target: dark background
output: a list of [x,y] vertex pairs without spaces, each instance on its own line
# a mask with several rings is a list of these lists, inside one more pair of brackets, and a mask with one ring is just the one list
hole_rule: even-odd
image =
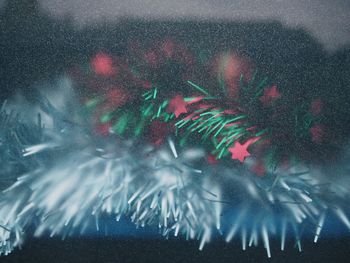
[[201,263],[210,262],[252,262],[288,262],[292,263],[297,262],[349,262],[349,258],[350,254],[349,249],[350,239],[321,239],[316,245],[310,240],[304,240],[303,245],[304,250],[300,253],[297,249],[293,247],[293,243],[289,243],[285,251],[279,251],[279,242],[271,242],[271,248],[272,258],[267,258],[266,253],[262,245],[256,248],[250,248],[246,251],[242,251],[240,246],[236,243],[227,244],[220,242],[213,242],[205,247],[203,251],[199,251],[197,242],[189,241],[126,239],[119,240],[110,238],[98,239],[85,239],[70,239],[62,241],[56,239],[44,240],[46,239],[32,240],[28,240],[22,250],[17,250],[7,257],[0,258],[0,262],[26,262],[30,263],[39,262],[61,263],[79,262],[83,263],[98,262],[110,263],[119,262],[134,262],[138,263],[145,262],[163,262],[161,263],[174,262],[180,263],[189,262],[197,262]]
[[[31,0],[14,0],[6,2],[0,12],[0,99],[3,100],[12,96],[19,91],[25,94],[28,100],[36,101],[35,84],[62,74],[76,63],[87,59],[97,51],[104,50],[114,54],[123,54],[129,42],[133,40],[149,40],[173,37],[195,50],[221,51],[231,48],[239,51],[255,61],[260,71],[296,96],[301,93],[311,97],[316,94],[328,101],[334,110],[328,115],[341,132],[348,134],[350,130],[349,96],[350,92],[350,47],[346,46],[333,52],[327,51],[320,42],[302,28],[289,28],[277,21],[253,22],[222,22],[186,20],[175,21],[134,19],[125,19],[115,22],[92,24],[83,28],[77,28],[69,18],[53,18],[41,9],[37,1]],[[279,244],[271,244],[273,258],[268,261],[263,247],[253,248],[243,252],[238,244],[226,244],[217,242],[207,245],[202,252],[198,251],[198,243],[178,240],[166,241],[162,240],[122,239],[100,238],[73,238],[63,241],[55,239],[28,239],[21,250],[17,249],[9,256],[0,258],[0,262],[224,262],[350,262],[350,238],[322,239],[315,246],[310,239],[304,242],[304,252],[300,253],[290,245],[286,252],[279,252]]]
[[193,20],[189,17],[179,20],[153,20],[124,18],[114,22],[92,23],[84,27],[77,27],[69,17],[54,18],[41,8],[37,0],[12,0],[5,3],[1,9],[0,26],[0,100],[4,99],[14,95],[17,91],[21,91],[28,100],[33,100],[37,97],[34,87],[38,82],[54,78],[83,61],[88,61],[91,56],[101,50],[117,55],[124,55],[129,44],[136,41],[145,42],[168,38],[173,38],[193,51],[201,51],[211,53],[229,50],[235,50],[251,59],[256,65],[260,74],[268,76],[270,81],[283,88],[282,92],[292,100],[306,97],[311,98],[319,97],[328,104],[330,110],[328,112],[329,126],[334,128],[338,133],[348,134],[350,130],[350,103],[348,99],[350,94],[350,46],[344,46],[336,51],[330,52],[312,35],[301,27],[288,28],[277,20],[251,21],[229,21]]

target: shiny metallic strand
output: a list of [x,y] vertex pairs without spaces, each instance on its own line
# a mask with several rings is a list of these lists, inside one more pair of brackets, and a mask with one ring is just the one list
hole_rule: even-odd
[[0,108],[0,182],[0,189],[5,189],[15,182],[16,179],[19,175],[32,169],[36,164],[35,160],[28,158],[24,158],[23,153],[24,148],[30,145],[40,143],[42,136],[41,117],[38,115],[36,124],[20,122],[20,115],[13,111],[7,109],[5,101]]
[[[41,169],[20,177],[14,185],[3,193],[2,201],[6,204],[0,210],[0,215],[3,232],[0,237],[3,253],[7,253],[17,244],[22,242],[22,236],[16,236],[14,241],[10,238],[18,228],[25,231],[34,224],[35,228],[34,235],[39,237],[44,234],[64,236],[79,232],[83,233],[85,229],[97,219],[97,226],[100,217],[104,214],[113,215],[116,219],[127,215],[137,225],[142,227],[153,224],[158,225],[165,237],[172,233],[176,236],[180,233],[191,239],[201,237],[201,247],[211,239],[213,228],[219,227],[221,204],[208,201],[208,195],[218,198],[220,193],[215,187],[211,187],[209,191],[202,191],[209,186],[203,175],[198,170],[191,168],[191,162],[203,156],[203,151],[192,150],[184,151],[180,157],[174,157],[175,148],[172,142],[172,150],[164,149],[144,149],[140,152],[134,147],[134,156],[129,153],[125,144],[120,143],[118,147],[122,152],[121,157],[107,155],[97,156],[89,150],[73,153],[56,162],[53,167]],[[18,198],[24,189],[30,189],[25,198]],[[9,247],[8,242],[14,244]]]
[[281,250],[286,249],[286,239],[293,237],[298,250],[302,249],[302,238],[305,233],[313,233],[315,243],[322,234],[327,218],[332,214],[350,230],[350,222],[348,217],[349,183],[347,172],[329,175],[314,168],[294,167],[289,170],[278,170],[261,178],[249,172],[249,163],[255,161],[248,159],[245,166],[222,163],[215,165],[210,165],[205,162],[205,153],[201,149],[181,148],[170,138],[167,144],[159,148],[148,146],[139,141],[124,141],[119,138],[96,138],[72,124],[63,122],[64,127],[58,130],[44,131],[46,140],[34,145],[24,147],[22,154],[24,158],[35,157],[36,165],[23,174],[14,184],[0,194],[0,254],[7,254],[24,242],[25,236],[31,234],[32,229],[37,237],[44,235],[65,237],[77,233],[84,234],[89,226],[95,225],[99,228],[100,219],[106,215],[113,217],[118,221],[122,217],[128,218],[140,227],[155,225],[165,237],[180,235],[188,239],[198,239],[200,250],[208,242],[221,236],[228,242],[237,238],[241,241],[242,249],[261,244],[265,247],[268,257],[271,256],[270,241],[271,237],[280,239]]
[[334,213],[348,228],[350,224],[344,206],[348,197],[348,188],[325,183],[325,179],[320,175],[301,168],[298,170],[278,171],[278,177],[258,178],[251,174],[243,167],[238,168],[221,165],[211,166],[201,162],[204,153],[200,150],[190,149],[179,151],[170,139],[169,144],[159,149],[145,146],[141,149],[131,142],[118,142],[113,151],[98,149],[99,155],[90,149],[80,150],[63,157],[51,167],[38,170],[21,177],[13,186],[2,193],[0,214],[1,224],[1,245],[2,253],[7,254],[15,247],[23,243],[22,235],[31,227],[35,226],[34,236],[40,237],[44,234],[65,236],[77,233],[83,234],[89,226],[95,224],[98,229],[99,219],[104,215],[109,215],[118,219],[127,216],[138,226],[158,225],[163,235],[167,237],[171,234],[176,236],[180,234],[188,239],[199,239],[199,249],[221,233],[228,243],[237,235],[242,244],[242,249],[262,243],[270,257],[270,239],[273,235],[281,240],[281,249],[285,250],[285,240],[292,235],[298,249],[302,250],[301,241],[303,231],[314,232],[316,242],[321,234],[327,214]]

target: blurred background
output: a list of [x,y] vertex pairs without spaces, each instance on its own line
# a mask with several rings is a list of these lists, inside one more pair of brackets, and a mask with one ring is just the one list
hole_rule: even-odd
[[175,1],[145,0],[105,0],[101,1],[85,0],[58,1],[48,0],[0,0],[0,9],[1,15],[0,26],[1,69],[0,76],[1,98],[11,95],[16,89],[28,90],[34,82],[57,75],[86,58],[101,50],[120,55],[126,52],[131,43],[173,38],[189,48],[204,52],[235,50],[251,58],[259,69],[281,85],[288,83],[296,88],[314,83],[323,86],[335,85],[344,88],[344,76],[348,75],[350,40],[350,2],[345,0],[327,1],[320,0],[312,1],[293,0],[295,1],[271,0],[262,2],[253,0],[204,0]]
[[[145,45],[147,50],[156,50],[158,41],[170,40],[183,46],[193,54],[197,62],[208,67],[215,67],[225,53],[226,63],[231,63],[231,69],[227,74],[237,75],[236,69],[254,68],[284,89],[292,98],[307,97],[320,97],[333,106],[334,112],[329,112],[329,117],[336,116],[333,124],[346,135],[350,130],[350,1],[344,0],[325,1],[279,0],[258,1],[253,0],[111,0],[0,0],[0,101],[21,93],[30,102],[35,102],[38,84],[45,82],[48,89],[58,89],[54,80],[65,74],[76,77],[76,65],[89,64],[96,54],[107,54],[111,57],[126,57],[137,47]],[[28,242],[23,251],[18,251],[6,258],[0,258],[0,262],[46,262],[45,258],[50,258],[51,262],[138,262],[184,262],[192,258],[199,262],[225,262],[230,259],[240,262],[257,262],[265,259],[265,251],[261,249],[243,253],[236,247],[220,244],[211,245],[205,252],[197,252],[197,244],[178,241],[148,241],[105,239],[96,240],[44,241]],[[326,242],[313,247],[311,240],[306,241],[308,249],[301,254],[276,252],[271,261],[281,262],[281,258],[289,262],[301,261],[346,262],[348,239]],[[206,83],[206,76],[196,71],[195,78],[198,84]],[[291,254],[290,260],[284,257]]]

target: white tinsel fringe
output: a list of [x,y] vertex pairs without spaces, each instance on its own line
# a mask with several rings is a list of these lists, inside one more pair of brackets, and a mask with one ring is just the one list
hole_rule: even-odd
[[[99,218],[106,214],[115,217],[117,222],[123,216],[130,218],[137,226],[158,225],[164,236],[181,234],[190,239],[200,239],[200,249],[218,233],[222,234],[228,243],[236,234],[240,235],[243,250],[252,245],[257,245],[261,239],[270,257],[269,239],[272,234],[281,238],[281,249],[284,250],[286,234],[293,231],[297,245],[301,250],[301,229],[307,226],[315,233],[315,243],[320,234],[327,214],[333,212],[349,227],[349,222],[342,207],[348,199],[349,188],[335,184],[326,184],[319,174],[301,171],[300,173],[288,171],[278,173],[271,182],[251,174],[247,170],[221,165],[212,166],[203,163],[204,151],[193,149],[178,151],[170,139],[169,144],[160,149],[144,146],[137,146],[131,142],[115,142],[114,148],[107,153],[99,148],[96,152],[89,148],[73,151],[57,160],[49,167],[43,167],[19,178],[15,184],[3,192],[0,211],[0,243],[2,253],[7,254],[16,246],[22,244],[25,232],[34,226],[34,235],[39,237],[46,233],[52,235],[66,236],[78,231],[82,234],[89,225],[96,224],[98,229]],[[240,213],[232,215],[228,212],[234,208]]]
[[272,174],[261,178],[250,173],[247,166],[233,166],[232,162],[213,165],[206,164],[204,150],[191,148],[181,149],[171,139],[159,149],[146,145],[139,141],[124,141],[120,138],[104,139],[90,137],[80,129],[60,126],[59,132],[49,132],[47,141],[27,148],[23,154],[26,158],[34,155],[39,165],[34,170],[20,177],[12,186],[1,193],[0,200],[0,254],[7,254],[23,243],[26,233],[39,237],[45,234],[65,236],[78,232],[82,234],[92,224],[98,228],[100,218],[106,215],[114,217],[117,221],[122,217],[128,218],[138,226],[158,225],[164,237],[180,234],[188,239],[198,239],[200,250],[208,242],[219,234],[229,243],[238,234],[243,249],[262,242],[270,258],[270,236],[277,236],[281,241],[281,249],[284,251],[286,236],[292,234],[300,251],[302,231],[314,232],[314,241],[317,242],[328,214],[333,213],[350,229],[350,222],[346,215],[349,211],[348,205],[350,186],[347,174],[338,176],[327,174],[314,168],[294,167],[287,171],[279,170]]
[[144,226],[151,224],[157,224],[162,229],[165,236],[173,232],[175,236],[181,233],[192,239],[201,236],[201,248],[210,238],[214,227],[220,229],[221,203],[209,201],[209,197],[220,200],[220,192],[218,187],[212,184],[210,177],[191,167],[192,162],[203,156],[203,151],[195,150],[184,151],[178,158],[174,158],[174,153],[165,149],[154,150],[148,147],[130,149],[129,145],[116,145],[119,155],[110,157],[98,156],[89,149],[72,153],[58,161],[50,168],[42,168],[19,178],[17,182],[3,193],[2,201],[5,205],[0,208],[0,217],[2,226],[0,240],[4,254],[15,245],[22,243],[22,237],[20,232],[35,225],[35,236],[40,236],[49,230],[50,235],[69,235],[78,229],[83,233],[86,228],[96,220],[103,214],[113,215],[117,220],[126,215],[137,225]]

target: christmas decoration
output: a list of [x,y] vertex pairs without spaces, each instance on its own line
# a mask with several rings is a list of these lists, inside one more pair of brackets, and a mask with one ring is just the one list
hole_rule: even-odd
[[106,54],[102,53],[99,53],[93,58],[91,63],[94,71],[97,75],[105,76],[107,77],[113,75],[117,73],[117,71],[113,66],[113,61],[111,57]]
[[259,139],[250,139],[242,145],[242,144],[239,143],[241,142],[235,141],[234,146],[229,148],[228,150],[232,155],[232,159],[237,159],[241,162],[243,163],[246,157],[250,156],[250,154],[247,150],[248,147],[253,143]]
[[251,62],[246,58],[234,52],[227,51],[220,54],[214,58],[213,71],[216,76],[218,83],[220,87],[225,93],[229,98],[238,98],[240,91],[240,80],[242,73],[248,79],[252,78],[253,70],[253,66]]
[[260,100],[263,104],[265,106],[269,105],[270,104],[275,100],[281,97],[281,95],[278,90],[276,86],[272,86],[272,87],[264,89],[264,93]]
[[181,95],[179,95],[177,96],[171,100],[170,99],[169,105],[168,107],[171,112],[174,113],[175,117],[178,118],[181,114],[186,113],[187,113],[186,104],[186,103]]
[[4,104],[0,113],[0,154],[1,162],[0,231],[0,254],[7,254],[22,245],[27,235],[32,233],[38,237],[48,235],[65,237],[79,233],[83,234],[92,226],[99,230],[105,216],[121,220],[130,220],[138,227],[157,226],[164,237],[177,236],[199,240],[199,249],[215,238],[223,237],[227,243],[239,235],[243,250],[262,241],[268,257],[271,257],[270,236],[278,237],[281,250],[285,249],[287,237],[294,239],[297,248],[302,251],[302,236],[313,234],[315,243],[322,234],[327,217],[336,218],[350,229],[348,204],[350,182],[345,168],[334,176],[327,173],[321,158],[339,148],[331,140],[336,137],[323,119],[327,104],[317,96],[290,102],[283,87],[252,71],[253,64],[236,53],[227,52],[224,60],[220,54],[206,61],[214,61],[217,57],[215,80],[205,81],[205,77],[212,78],[211,67],[200,63],[187,47],[171,39],[166,39],[155,44],[133,45],[125,56],[114,57],[107,52],[97,52],[84,66],[79,65],[70,73],[76,88],[81,95],[76,103],[76,111],[63,112],[51,104],[45,97],[37,98],[40,109],[51,118],[52,128],[43,125],[40,114],[36,121],[23,120]]
[[[347,181],[329,180],[300,164],[287,170],[267,171],[268,176],[259,178],[241,165],[237,166],[233,163],[212,165],[205,161],[205,152],[202,148],[180,147],[172,140],[168,139],[166,144],[159,148],[147,144],[141,145],[139,141],[126,141],[114,136],[99,140],[98,146],[87,129],[67,125],[64,130],[56,131],[42,130],[45,140],[38,145],[26,146],[23,150],[22,157],[36,157],[38,166],[28,170],[10,187],[3,192],[1,199],[0,217],[1,221],[0,236],[1,253],[7,254],[24,242],[26,232],[32,229],[35,236],[39,237],[47,233],[51,236],[58,235],[64,237],[78,232],[82,234],[93,224],[98,231],[104,215],[114,216],[117,221],[122,218],[128,218],[138,226],[158,225],[163,236],[183,234],[187,239],[199,239],[199,249],[221,232],[228,243],[236,235],[240,235],[243,250],[248,246],[257,245],[260,239],[263,243],[269,258],[271,256],[270,235],[279,235],[281,242],[281,250],[285,249],[287,236],[292,230],[298,250],[302,249],[301,237],[303,228],[308,233],[314,233],[316,242],[321,233],[327,214],[333,214],[348,227],[349,223],[345,210],[349,194]],[[256,141],[245,142],[246,147]],[[253,219],[248,215],[255,214]],[[223,216],[230,220],[222,220]],[[239,206],[232,206],[233,202]]]

